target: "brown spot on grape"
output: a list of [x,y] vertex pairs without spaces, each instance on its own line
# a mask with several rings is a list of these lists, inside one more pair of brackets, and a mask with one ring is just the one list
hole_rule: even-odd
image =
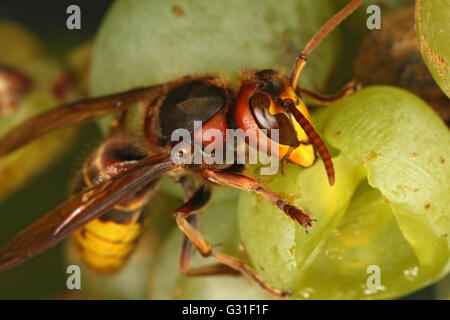
[[443,234],[442,236],[445,238],[449,237],[448,236],[448,234]]
[[413,158],[413,159],[417,157],[417,153],[416,152],[412,152],[411,154],[411,158]]
[[412,191],[414,192],[418,192],[419,190],[420,189],[416,188]]
[[431,205],[432,204],[428,203],[425,205],[425,209],[429,209]]
[[[450,68],[445,58],[433,50],[424,35],[422,24],[421,4],[422,0],[417,0],[415,4],[415,16],[417,23],[417,28],[419,32],[419,45],[422,52],[423,56],[425,56],[433,66],[439,77],[448,87],[448,80],[444,74],[449,72]],[[447,95],[450,93],[448,90]]]
[[336,136],[340,135],[342,131],[340,130],[338,130],[335,134],[334,136]]
[[441,155],[440,160],[441,164],[444,164],[445,162],[445,157],[444,159]]
[[185,10],[180,6],[178,5],[174,5],[171,10],[173,14],[174,14],[181,17],[182,16],[185,14]]
[[264,271],[265,270],[264,267],[260,266],[259,265],[260,270]]
[[369,155],[363,160],[363,164],[364,163],[368,162],[380,156],[381,154],[374,151],[371,151]]

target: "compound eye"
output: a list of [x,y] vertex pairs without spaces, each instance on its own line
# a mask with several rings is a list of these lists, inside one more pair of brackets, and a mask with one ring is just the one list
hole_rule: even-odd
[[294,143],[297,139],[297,135],[295,129],[292,124],[287,114],[283,113],[279,113],[272,115],[269,110],[270,110],[271,100],[267,95],[261,93],[257,93],[250,97],[249,101],[249,105],[255,119],[259,127],[263,129],[268,129],[268,136],[271,137],[272,135],[271,129],[279,129],[279,143],[285,145],[290,145]]
[[270,99],[264,94],[256,93],[250,98],[249,103],[250,107],[255,118],[258,124],[262,128],[270,129],[273,128],[279,128],[275,118],[269,113],[270,103]]

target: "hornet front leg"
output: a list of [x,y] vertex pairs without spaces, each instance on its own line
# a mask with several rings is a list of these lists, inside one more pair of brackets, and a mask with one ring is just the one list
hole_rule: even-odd
[[306,230],[312,226],[313,219],[307,214],[300,209],[283,199],[275,193],[263,187],[257,179],[238,173],[227,171],[220,171],[205,167],[201,169],[201,175],[206,179],[212,182],[254,192],[262,196],[271,203],[278,208],[291,219],[301,224]]

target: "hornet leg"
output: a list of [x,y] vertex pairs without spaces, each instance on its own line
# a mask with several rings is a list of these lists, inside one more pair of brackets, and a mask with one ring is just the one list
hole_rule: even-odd
[[192,198],[177,210],[175,214],[177,224],[197,250],[205,257],[212,257],[220,264],[196,269],[192,269],[190,266],[189,244],[183,242],[183,249],[180,262],[180,270],[185,274],[198,276],[201,275],[224,274],[235,274],[240,273],[257,283],[262,288],[272,294],[279,297],[284,297],[286,293],[272,287],[261,278],[258,273],[244,262],[228,255],[214,252],[211,245],[195,227],[190,223],[188,218],[196,211],[203,207],[209,198],[209,193],[207,187],[203,186],[194,194]]
[[329,105],[338,101],[352,94],[360,89],[360,84],[356,80],[352,80],[341,88],[338,92],[330,95],[316,92],[306,89],[301,86],[297,86],[297,90],[302,94],[317,103],[323,105]]
[[313,219],[303,211],[284,200],[280,196],[273,192],[264,188],[258,180],[252,177],[247,176],[243,174],[226,171],[218,171],[204,167],[201,172],[202,176],[208,180],[216,183],[254,192],[262,196],[275,206],[277,207],[291,219],[298,222],[307,230],[307,228],[312,226]]

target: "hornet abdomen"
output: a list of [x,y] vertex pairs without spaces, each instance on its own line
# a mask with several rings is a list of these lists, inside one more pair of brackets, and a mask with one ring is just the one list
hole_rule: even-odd
[[[75,232],[72,237],[83,261],[97,272],[110,273],[117,271],[125,264],[135,247],[144,228],[145,216],[142,209],[148,201],[156,184],[155,181],[133,196],[116,206],[108,213],[90,222]],[[75,192],[88,188],[103,180],[119,175],[137,160],[144,157],[126,138],[119,137],[111,139],[99,147],[85,162],[75,182],[73,190]]]

